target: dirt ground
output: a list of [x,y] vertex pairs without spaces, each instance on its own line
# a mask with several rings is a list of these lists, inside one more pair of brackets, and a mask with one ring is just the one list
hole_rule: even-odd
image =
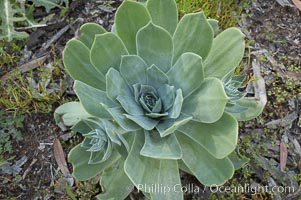
[[[246,36],[247,47],[244,65],[239,70],[248,74],[250,79],[254,78],[253,73],[253,65],[259,66],[263,77],[266,83],[267,98],[268,102],[262,115],[249,122],[240,123],[240,136],[239,145],[241,154],[250,158],[250,162],[242,169],[237,171],[233,179],[228,181],[226,185],[231,186],[247,184],[251,186],[266,186],[270,188],[274,186],[291,187],[293,191],[260,192],[256,194],[249,193],[227,194],[211,194],[209,188],[205,188],[192,177],[183,174],[183,184],[193,183],[204,189],[202,193],[186,195],[186,199],[207,199],[211,197],[215,199],[241,199],[301,199],[301,193],[301,106],[301,12],[296,7],[282,6],[275,1],[268,1],[252,0],[249,6],[245,10],[240,21],[240,27]],[[53,143],[55,138],[59,139],[66,156],[69,151],[81,138],[56,125],[53,118],[53,112],[62,102],[52,103],[51,112],[46,114],[36,113],[27,114],[21,131],[23,136],[22,140],[13,144],[14,148],[13,154],[5,154],[6,164],[0,167],[0,199],[91,199],[102,190],[97,184],[97,179],[84,183],[77,182],[71,187],[66,186],[66,180],[60,171],[53,153]],[[113,22],[114,11],[120,5],[121,0],[110,1],[110,5],[101,1],[93,1],[78,0],[71,3],[70,8],[63,18],[59,18],[59,10],[52,11],[56,15],[48,26],[31,32],[24,55],[20,62],[20,67],[34,58],[46,56],[45,65],[55,58],[60,58],[65,44],[68,40],[77,35],[80,25],[86,22],[98,22],[109,31]],[[58,65],[61,70],[57,78],[63,80],[67,84],[64,99],[75,98],[72,89],[72,81],[64,74],[62,61],[58,61]],[[128,199],[138,199],[139,195],[134,191]],[[5,75],[9,72],[9,68],[3,67],[1,74]],[[68,165],[70,172],[73,168]],[[36,15],[43,15],[42,11]]]

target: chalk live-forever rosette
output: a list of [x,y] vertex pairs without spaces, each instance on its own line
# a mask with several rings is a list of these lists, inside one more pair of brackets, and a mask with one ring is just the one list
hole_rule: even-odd
[[235,151],[238,135],[238,120],[246,120],[256,117],[263,108],[253,98],[245,97],[245,93],[239,90],[243,82],[244,76],[231,76],[243,58],[245,46],[244,36],[238,28],[231,28],[219,33],[216,20],[207,19],[202,12],[184,15],[178,22],[178,12],[175,0],[149,0],[144,4],[129,0],[125,0],[116,12],[115,23],[110,33],[95,23],[84,24],[81,28],[81,36],[68,42],[64,51],[64,64],[67,71],[74,80],[74,90],[80,101],[66,103],[58,108],[55,113],[56,122],[63,122],[85,138],[82,143],[73,148],[68,157],[73,166],[73,175],[79,180],[86,180],[100,174],[103,192],[96,197],[100,199],[124,199],[134,186],[145,185],[141,190],[150,199],[183,199],[183,195],[176,191],[166,193],[148,190],[152,185],[156,184],[171,188],[181,184],[179,172],[180,169],[193,175],[204,185],[221,185],[233,176],[234,170],[239,167]]

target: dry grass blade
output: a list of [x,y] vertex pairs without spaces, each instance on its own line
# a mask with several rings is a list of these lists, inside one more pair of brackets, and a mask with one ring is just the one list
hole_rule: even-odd
[[288,150],[287,152],[286,144],[282,141],[281,140],[280,147],[280,168],[282,172],[283,172],[286,166],[287,160]]
[[265,85],[265,82],[262,76],[261,77],[261,72],[260,63],[256,60],[255,59],[252,63],[252,66],[254,74],[257,80],[258,81],[254,81],[255,94],[255,98],[259,100],[262,105],[265,106],[267,102],[267,97]]
[[54,155],[56,161],[63,174],[66,176],[70,175],[69,169],[67,167],[67,163],[66,161],[64,152],[61,144],[58,138],[55,138],[53,145]]
[[[17,68],[17,69],[21,71],[22,73],[27,72],[40,66],[44,63],[47,57],[46,55],[41,57],[40,57],[29,62],[24,64]],[[2,76],[1,78],[2,80],[6,80],[10,77],[12,72],[8,72],[8,73]]]
[[292,0],[296,7],[301,11],[301,1],[297,0]]
[[289,0],[276,0],[277,4],[278,3],[283,7],[287,6],[292,7],[293,7],[293,6]]

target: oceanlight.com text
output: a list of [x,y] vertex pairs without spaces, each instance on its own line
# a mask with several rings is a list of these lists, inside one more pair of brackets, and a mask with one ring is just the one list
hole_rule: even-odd
[[295,192],[297,188],[286,186],[271,186],[273,187],[265,186],[253,186],[249,184],[247,184],[236,186],[222,186],[214,185],[202,187],[202,188],[194,184],[181,185],[181,184],[172,185],[154,184],[138,184],[137,187],[138,190],[144,191],[148,193],[162,193],[165,195],[168,193],[172,192],[181,193],[192,194],[196,194],[208,192],[215,193],[238,193],[249,194],[254,195],[260,193],[284,193],[291,194]]

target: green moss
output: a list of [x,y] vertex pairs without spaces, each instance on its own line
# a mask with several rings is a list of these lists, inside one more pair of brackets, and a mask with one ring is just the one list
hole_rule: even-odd
[[249,0],[243,0],[239,2],[241,3],[235,3],[235,0],[226,0],[222,1],[218,0],[214,0],[210,1],[206,0],[177,0],[178,8],[179,8],[180,16],[182,16],[187,13],[198,12],[203,11],[208,18],[213,18],[219,21],[221,28],[223,29],[234,26],[238,26],[238,22],[239,22],[242,11],[248,6],[249,2]]
[[18,141],[22,140],[22,135],[20,130],[19,129],[23,127],[23,124],[24,116],[18,115],[14,117],[14,116],[8,114],[3,111],[0,110],[0,156],[4,153],[12,153],[14,150],[12,145],[13,141]]
[[301,94],[301,82],[296,79],[298,78],[293,76],[296,74],[301,74],[300,66],[297,64],[293,64],[289,66],[288,65],[286,72],[284,72],[284,75],[280,76],[278,72],[272,72],[272,76],[276,78],[271,82],[267,82],[268,88],[267,94],[268,96],[269,102],[268,100],[267,106],[272,108],[276,110],[281,110],[281,112],[273,112],[269,114],[269,117],[277,119],[277,118],[281,118],[285,116],[289,110],[288,103],[289,100],[298,98],[298,95]]
[[7,111],[17,113],[29,113],[33,111],[37,112],[48,113],[52,110],[52,104],[63,101],[62,98],[64,91],[66,90],[67,84],[62,78],[63,74],[57,74],[58,67],[55,63],[51,63],[52,65],[52,70],[44,66],[40,67],[36,70],[25,73],[23,73],[19,70],[11,70],[7,80],[0,80],[1,87],[0,94],[0,107],[4,108]]
[[24,41],[15,41],[8,43],[3,40],[0,40],[0,77],[1,77],[7,72],[15,68],[18,64],[23,53],[22,54],[22,49],[24,45]]

